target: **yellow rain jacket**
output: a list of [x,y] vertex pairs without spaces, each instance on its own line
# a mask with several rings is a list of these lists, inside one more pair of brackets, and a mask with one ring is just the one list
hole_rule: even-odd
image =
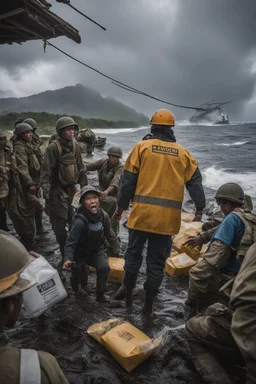
[[137,143],[129,155],[125,163],[121,189],[118,198],[117,202],[120,207],[126,209],[125,195],[129,196],[133,188],[134,195],[132,198],[132,210],[127,224],[127,228],[165,235],[174,235],[179,232],[181,220],[181,212],[184,193],[184,186],[191,178],[197,168],[198,164],[191,154],[182,146],[174,142],[164,141],[156,138]]

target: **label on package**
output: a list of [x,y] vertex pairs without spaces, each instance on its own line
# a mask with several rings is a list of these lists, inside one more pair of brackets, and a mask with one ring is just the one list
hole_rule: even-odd
[[43,299],[46,304],[49,302],[50,302],[59,296],[59,295],[56,284],[53,278],[39,285],[37,285],[37,288]]

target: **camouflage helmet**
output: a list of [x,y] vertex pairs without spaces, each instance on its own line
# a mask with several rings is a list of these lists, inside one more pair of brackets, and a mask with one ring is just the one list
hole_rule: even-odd
[[4,231],[0,230],[0,247],[2,254],[0,258],[0,299],[1,299],[15,295],[24,291],[36,284],[36,281],[22,278],[19,276],[22,272],[31,262],[33,260],[23,245],[13,236]]
[[26,118],[24,121],[23,119],[23,123],[26,123],[30,125],[33,129],[34,130],[36,130],[38,128],[37,123],[34,119],[30,118]]
[[84,199],[86,193],[93,192],[97,193],[98,196],[100,196],[100,194],[99,190],[97,190],[94,186],[90,185],[88,185],[84,186],[81,190],[80,199],[79,201],[81,204]]
[[80,131],[79,130],[77,123],[71,117],[67,116],[62,116],[64,117],[59,118],[56,123],[56,132],[59,133],[60,133],[61,130],[68,127],[73,126],[75,127],[76,131]]
[[13,135],[18,135],[28,131],[33,131],[33,129],[29,124],[25,123],[19,123],[21,124],[17,124],[15,128],[13,133],[15,134]]
[[110,155],[116,156],[120,158],[122,157],[122,152],[121,148],[116,146],[113,146],[109,148],[107,152],[108,157]]
[[215,199],[222,199],[226,200],[243,205],[244,201],[244,192],[243,190],[238,184],[234,183],[225,183],[227,184],[223,184],[217,191],[215,197]]

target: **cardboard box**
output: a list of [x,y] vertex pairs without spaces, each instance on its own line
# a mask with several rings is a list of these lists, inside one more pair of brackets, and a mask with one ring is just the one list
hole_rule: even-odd
[[122,284],[123,279],[124,275],[124,263],[125,263],[124,259],[120,258],[116,258],[110,257],[109,256],[108,261],[110,267],[110,271],[108,277],[108,281],[114,283]]
[[193,259],[186,254],[182,253],[172,258],[170,257],[166,260],[165,271],[168,275],[173,277],[174,276],[188,275],[190,270],[196,263]]
[[44,257],[40,255],[34,254],[36,257],[34,261],[22,272],[21,277],[25,278],[31,277],[35,278],[38,282],[38,284],[32,287],[23,293],[23,301],[25,308],[29,315],[29,316],[34,318],[40,316],[43,312],[47,310],[62,300],[68,295],[64,287],[60,278],[57,270],[52,267]]

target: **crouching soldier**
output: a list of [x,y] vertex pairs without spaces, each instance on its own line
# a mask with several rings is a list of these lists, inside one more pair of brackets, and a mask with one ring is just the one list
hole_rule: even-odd
[[106,250],[104,242],[105,237],[112,249],[112,255],[118,258],[120,247],[119,242],[111,227],[109,216],[103,210],[99,208],[99,200],[100,192],[92,186],[86,186],[81,190],[80,205],[75,216],[74,222],[67,240],[64,251],[64,260],[63,269],[66,270],[71,267],[71,285],[75,292],[83,294],[82,285],[87,283],[86,272],[87,264],[97,269],[97,285],[96,289],[97,297],[97,301],[106,301],[104,294],[109,271],[109,266],[107,261]]
[[225,218],[216,230],[212,229],[205,233],[202,233],[198,236],[190,238],[186,244],[192,247],[199,245],[210,240],[210,244],[202,260],[190,270],[189,274],[190,278],[189,282],[188,299],[186,303],[190,309],[190,315],[194,313],[196,309],[200,311],[202,309],[217,301],[226,304],[226,298],[219,291],[220,287],[228,281],[236,276],[240,268],[241,263],[236,257],[238,251],[241,246],[241,241],[244,235],[247,221],[250,220],[250,210],[246,213],[242,208],[244,201],[244,191],[237,183],[225,183],[216,192],[215,198],[225,216]]
[[31,383],[36,384],[69,384],[55,358],[50,354],[46,352],[29,349],[22,349],[11,347],[8,343],[8,338],[4,331],[7,328],[13,328],[19,317],[22,305],[22,293],[37,283],[35,281],[21,278],[20,275],[24,269],[30,262],[30,258],[28,253],[22,244],[13,236],[3,231],[0,231],[0,247],[1,251],[0,264],[0,384],[7,384]]

